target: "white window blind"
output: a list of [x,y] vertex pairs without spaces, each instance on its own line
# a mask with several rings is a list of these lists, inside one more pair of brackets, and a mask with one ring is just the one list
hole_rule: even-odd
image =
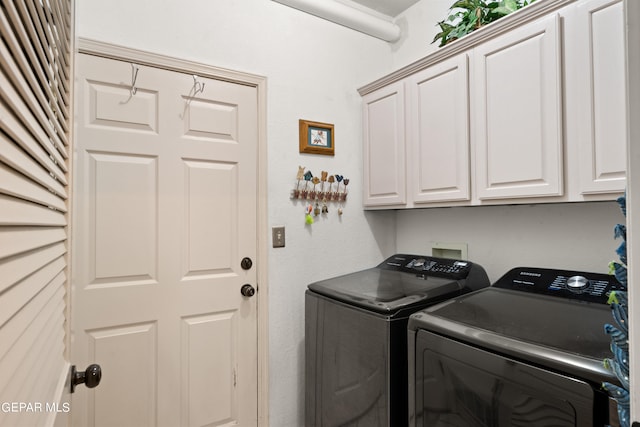
[[44,405],[58,400],[67,371],[65,356],[66,337],[67,245],[67,189],[69,136],[71,124],[71,0],[2,0],[0,7],[0,403],[42,404],[42,410],[26,411],[0,410],[0,425],[48,425],[55,416]]

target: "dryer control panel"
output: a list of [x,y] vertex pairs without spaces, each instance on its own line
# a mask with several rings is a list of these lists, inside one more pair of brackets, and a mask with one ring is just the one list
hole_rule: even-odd
[[524,267],[520,267],[510,270],[492,286],[496,287],[541,294],[598,303],[607,304],[610,292],[614,290],[622,290],[621,286],[613,275],[565,270]]
[[378,268],[389,270],[395,270],[410,273],[414,273],[418,276],[430,276],[447,278],[457,280],[467,278],[473,264],[468,261],[450,259],[416,255],[397,254],[389,258],[380,264]]

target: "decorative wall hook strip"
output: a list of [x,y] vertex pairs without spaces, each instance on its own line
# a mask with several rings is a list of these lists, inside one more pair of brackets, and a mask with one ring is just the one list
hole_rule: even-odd
[[[328,213],[327,202],[344,202],[347,198],[347,186],[351,180],[340,175],[329,175],[327,171],[322,171],[320,177],[314,177],[313,173],[309,170],[305,172],[305,168],[299,165],[295,186],[291,193],[291,198],[296,199],[314,201],[319,212]],[[319,202],[322,202],[322,210],[320,210]],[[300,184],[304,179],[304,185]],[[317,184],[321,184],[318,190]]]

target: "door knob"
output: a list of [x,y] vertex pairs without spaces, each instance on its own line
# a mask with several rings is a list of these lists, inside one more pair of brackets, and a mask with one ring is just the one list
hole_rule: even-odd
[[85,371],[77,371],[75,364],[71,368],[70,391],[72,394],[75,390],[75,386],[84,383],[87,388],[94,388],[100,383],[102,374],[100,365],[92,364],[87,367]]
[[249,284],[246,284],[241,287],[241,294],[246,297],[250,297],[254,296],[256,291],[254,287],[253,286]]

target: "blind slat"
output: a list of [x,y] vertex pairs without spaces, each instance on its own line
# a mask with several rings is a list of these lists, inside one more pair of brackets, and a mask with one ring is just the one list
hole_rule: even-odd
[[[59,342],[63,342],[63,331],[59,331],[59,323],[54,321],[59,317],[62,307],[58,304],[50,307],[44,312],[37,316],[45,319],[40,328],[31,330],[31,336],[26,336],[23,348],[14,348],[7,356],[9,364],[19,365],[19,369],[9,372],[9,380],[4,384],[7,389],[13,390],[14,398],[19,401],[42,393],[46,378],[53,367],[52,363],[57,363],[56,358],[46,357],[49,351],[55,350]],[[5,373],[0,372],[0,376]]]
[[[58,243],[53,245],[9,258],[4,259],[0,265],[0,293],[17,285],[20,281],[25,279],[35,270],[39,269],[65,254],[66,249],[63,243]],[[3,315],[9,315],[12,313],[2,313],[0,319]]]
[[15,347],[24,334],[28,334],[28,329],[41,330],[41,326],[37,322],[42,322],[43,317],[39,315],[44,312],[46,307],[52,305],[52,300],[55,301],[64,298],[64,286],[65,276],[59,273],[42,292],[38,293],[31,302],[16,314],[11,321],[11,326],[0,329],[0,360],[3,360],[6,355],[11,349]]
[[[47,152],[49,156],[53,158],[62,170],[66,172],[66,168],[64,159],[61,155],[60,151],[56,149],[35,118],[32,113],[23,100],[15,90],[3,71],[0,75],[0,95],[4,100],[5,96],[9,106],[15,114],[19,117],[21,125],[25,127],[32,134],[38,142]],[[66,157],[66,150],[61,153]]]
[[0,132],[0,161],[20,172],[47,189],[62,198],[67,198],[66,190],[63,184],[58,181],[30,156],[18,146],[10,140],[7,136]]
[[[19,394],[24,382],[24,375],[13,376],[18,371],[9,369],[13,365],[34,366],[36,361],[41,357],[42,349],[34,348],[56,333],[56,324],[52,322],[52,318],[58,317],[59,301],[48,300],[41,308],[40,313],[31,313],[36,316],[32,319],[21,319],[17,316],[7,325],[7,329],[14,330],[13,336],[17,338],[6,350],[2,348],[4,354],[0,368],[0,377],[5,379],[0,386],[0,394],[5,394],[3,390],[10,389]],[[55,292],[60,289],[60,285],[56,287],[53,282],[44,288],[41,293],[51,293],[46,290],[50,288]],[[30,302],[23,309],[28,312],[33,302]],[[15,387],[9,383],[18,379],[18,383]],[[27,324],[22,324],[20,320],[27,321]],[[21,360],[26,363],[19,363]]]
[[58,164],[50,157],[43,147],[27,130],[23,128],[18,120],[4,103],[0,101],[0,129],[4,131],[12,140],[33,157],[57,180],[62,182],[65,186],[67,183],[64,169],[59,168]]
[[0,211],[0,226],[6,225],[23,226],[37,225],[44,226],[66,226],[66,219],[64,213],[47,208],[22,200],[0,194],[0,205],[2,208]]
[[65,200],[60,198],[12,168],[0,163],[0,193],[12,196],[17,197],[49,207],[53,207],[57,210],[64,212],[66,211],[66,204]]
[[62,242],[66,239],[66,234],[62,228],[58,227],[6,227],[0,229],[0,262],[5,258],[47,246],[55,243]]
[[3,297],[0,301],[0,325],[2,326],[35,295],[41,291],[53,278],[65,268],[65,262],[62,257],[58,257],[53,261],[26,278],[18,285],[12,287],[4,292]]

